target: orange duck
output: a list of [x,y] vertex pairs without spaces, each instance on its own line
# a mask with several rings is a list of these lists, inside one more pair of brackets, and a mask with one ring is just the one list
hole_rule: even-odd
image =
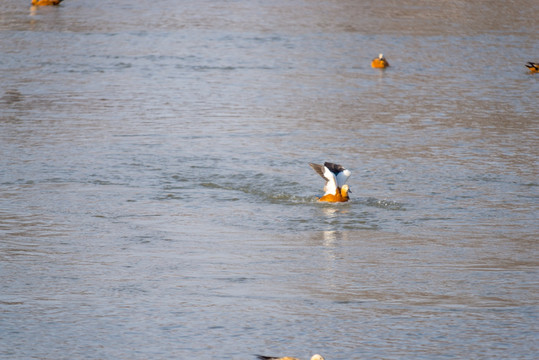
[[58,5],[64,0],[32,0],[32,6],[47,6],[54,5]]
[[534,73],[538,73],[539,71],[539,63],[529,62],[525,65],[530,71],[530,72]]
[[371,63],[371,66],[374,68],[384,68],[389,67],[389,63],[388,62],[384,57],[382,53],[380,53],[378,58],[373,59]]
[[340,165],[332,163],[325,162],[324,165],[320,165],[312,163],[309,164],[316,172],[326,180],[326,183],[324,187],[325,194],[318,200],[322,202],[345,202],[349,200],[349,193],[351,192],[348,185],[344,185],[346,181],[351,174],[351,172]]
[[[283,357],[271,357],[267,356],[257,355],[257,358],[260,360],[300,360],[294,357],[287,357],[289,356]],[[321,355],[317,354],[316,354],[311,357],[311,360],[324,360],[324,359]]]

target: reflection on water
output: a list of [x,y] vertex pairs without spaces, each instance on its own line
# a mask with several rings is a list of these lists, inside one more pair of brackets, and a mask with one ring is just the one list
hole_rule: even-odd
[[[249,359],[256,353],[292,354],[303,358],[320,352],[328,359],[536,358],[537,318],[538,149],[537,100],[539,78],[523,66],[538,54],[537,1],[416,2],[342,1],[293,2],[201,1],[196,6],[168,1],[115,1],[85,2],[72,0],[58,7],[32,8],[22,2],[7,2],[0,14],[0,75],[0,271],[0,358],[154,358]],[[338,162],[350,169],[351,201],[344,204],[319,204],[323,184],[307,163]],[[382,51],[392,65],[383,72],[370,68],[370,60]]]
[[332,246],[338,239],[341,233],[337,231],[324,231],[322,232],[323,236],[323,242],[324,246]]

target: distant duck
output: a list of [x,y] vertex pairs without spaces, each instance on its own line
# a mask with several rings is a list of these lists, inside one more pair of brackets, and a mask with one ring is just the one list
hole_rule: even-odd
[[539,63],[529,62],[525,65],[532,73],[538,73],[539,71]]
[[322,202],[345,202],[349,200],[349,193],[351,192],[349,186],[344,184],[352,173],[340,165],[332,163],[325,162],[323,166],[321,165],[310,163],[309,164],[318,174],[326,180],[326,183],[324,187],[325,194],[318,200]]
[[371,66],[374,68],[384,68],[389,67],[389,64],[387,60],[385,59],[383,54],[381,53],[380,53],[378,58],[373,59],[371,63]]
[[[287,357],[289,356],[283,357],[271,357],[259,355],[257,355],[257,358],[260,360],[299,360],[298,358],[292,357]],[[311,360],[324,360],[324,359],[321,355],[317,354],[316,354],[311,357]]]
[[32,6],[47,6],[54,5],[58,5],[64,0],[32,0]]

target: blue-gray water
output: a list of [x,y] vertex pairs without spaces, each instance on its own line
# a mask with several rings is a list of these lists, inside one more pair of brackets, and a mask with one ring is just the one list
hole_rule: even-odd
[[[0,39],[0,359],[254,359],[253,354],[292,355],[306,359],[319,352],[328,360],[375,359],[530,359],[538,358],[539,108],[539,76],[528,73],[524,63],[539,60],[539,4],[535,1],[281,1],[65,0],[60,7],[30,8],[29,1],[1,1]],[[307,163],[338,162],[351,170],[352,201],[345,204],[318,204],[314,198],[322,193],[323,181]],[[384,71],[372,69],[369,62],[382,51],[392,66]]]

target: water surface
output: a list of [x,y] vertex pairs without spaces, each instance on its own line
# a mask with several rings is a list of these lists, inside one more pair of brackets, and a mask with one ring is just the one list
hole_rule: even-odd
[[[254,354],[309,356],[318,351],[328,359],[537,359],[539,191],[538,185],[539,79],[523,66],[528,61],[539,61],[538,3],[531,1],[385,1],[110,1],[90,2],[65,0],[60,7],[31,8],[23,2],[6,2],[0,15],[0,317],[0,357],[8,359],[216,359],[254,359]],[[344,204],[318,204],[324,182],[307,163],[339,162],[351,170],[352,201]],[[392,66],[384,71],[372,69],[369,62],[382,51]]]

